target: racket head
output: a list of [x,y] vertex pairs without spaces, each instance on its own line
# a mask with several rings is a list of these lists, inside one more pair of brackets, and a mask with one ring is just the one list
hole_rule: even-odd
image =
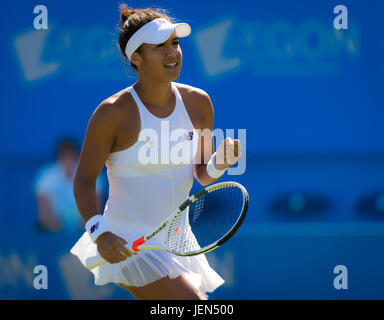
[[192,196],[181,205],[176,213],[171,217],[166,231],[167,235],[166,250],[181,256],[192,256],[210,251],[222,245],[232,237],[240,227],[244,220],[248,209],[249,199],[248,193],[242,185],[236,182],[228,181],[209,186]]

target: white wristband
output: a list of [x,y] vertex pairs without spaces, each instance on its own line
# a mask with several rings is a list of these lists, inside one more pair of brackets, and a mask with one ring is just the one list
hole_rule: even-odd
[[208,174],[211,178],[216,179],[220,177],[224,174],[227,169],[228,168],[221,170],[217,169],[214,164],[216,156],[216,151],[212,156],[210,160],[208,161],[206,169]]
[[104,217],[102,215],[98,214],[90,218],[87,222],[85,226],[85,228],[89,235],[93,243],[94,241],[94,244],[96,240],[102,233],[110,231],[109,227],[108,226],[105,221]]

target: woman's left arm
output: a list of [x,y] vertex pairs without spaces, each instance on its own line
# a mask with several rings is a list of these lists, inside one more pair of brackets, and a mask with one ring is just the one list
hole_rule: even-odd
[[208,94],[200,90],[195,96],[194,103],[200,111],[199,124],[197,129],[199,129],[198,146],[198,151],[194,160],[194,176],[202,186],[206,186],[218,180],[227,168],[235,164],[241,156],[241,147],[238,139],[225,138],[217,149],[216,153],[214,153],[213,126],[214,114],[211,100]]

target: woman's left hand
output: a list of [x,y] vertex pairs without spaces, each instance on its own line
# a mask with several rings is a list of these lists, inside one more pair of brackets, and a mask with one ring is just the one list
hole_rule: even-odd
[[215,167],[219,170],[223,170],[235,164],[241,157],[242,156],[241,151],[241,145],[239,140],[237,139],[232,139],[228,137],[226,139],[222,141],[216,152],[215,161]]

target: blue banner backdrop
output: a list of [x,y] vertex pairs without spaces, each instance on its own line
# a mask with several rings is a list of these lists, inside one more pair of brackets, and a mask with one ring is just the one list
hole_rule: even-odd
[[[172,16],[191,25],[192,35],[180,41],[183,52],[183,69],[178,81],[198,87],[210,94],[215,110],[214,128],[245,130],[246,172],[239,176],[224,175],[220,180],[235,180],[245,185],[250,194],[249,214],[237,236],[222,248],[209,254],[209,260],[228,282],[211,297],[225,299],[363,299],[384,297],[383,253],[384,219],[384,100],[382,91],[384,71],[384,46],[381,17],[384,7],[383,1],[346,0],[341,3],[330,0],[306,1],[302,0],[238,1],[131,1],[127,5],[142,8],[149,6],[166,8]],[[36,229],[37,213],[33,185],[37,170],[53,158],[56,141],[63,136],[73,135],[81,144],[90,115],[100,102],[136,81],[135,72],[123,65],[116,41],[118,37],[119,1],[46,1],[4,0],[0,5],[2,14],[0,33],[3,43],[1,52],[0,141],[0,198],[2,205],[0,212],[0,299],[130,299],[129,295],[117,286],[94,287],[90,276],[68,252],[78,234],[42,233]],[[348,290],[337,290],[333,287],[334,267],[341,264],[349,268],[350,286]],[[49,273],[49,290],[35,290],[33,267],[40,264],[47,266]],[[48,30],[35,30],[33,9],[41,3],[48,9]],[[348,8],[348,29],[335,30],[333,22],[335,17],[334,7],[340,3]],[[196,182],[192,191],[200,189]]]

